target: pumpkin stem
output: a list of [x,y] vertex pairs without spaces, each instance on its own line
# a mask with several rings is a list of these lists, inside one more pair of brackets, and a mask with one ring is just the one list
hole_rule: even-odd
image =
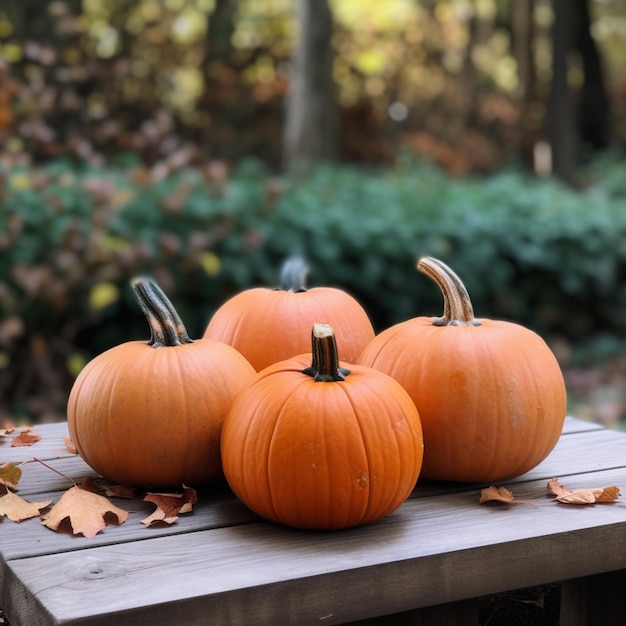
[[343,381],[350,372],[350,370],[339,366],[337,346],[333,328],[327,324],[314,323],[312,333],[312,365],[302,370],[302,373],[313,377],[315,382],[332,382]]
[[136,298],[140,307],[146,318],[151,331],[151,337],[148,344],[154,348],[178,346],[194,342],[189,336],[183,323],[173,305],[156,282],[149,278],[142,277],[131,280],[131,284]]
[[444,301],[444,309],[443,316],[433,321],[433,326],[478,326],[482,323],[475,318],[472,304],[468,292],[459,277],[445,264],[441,261],[432,257],[423,257],[418,262],[417,269],[433,279],[441,289]]
[[284,262],[281,272],[280,279],[280,285],[279,290],[298,293],[307,291],[306,286],[306,278],[309,268],[301,257],[291,257]]

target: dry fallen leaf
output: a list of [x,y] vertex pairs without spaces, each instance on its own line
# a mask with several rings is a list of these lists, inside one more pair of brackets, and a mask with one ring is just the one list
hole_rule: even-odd
[[108,485],[104,487],[105,495],[109,497],[114,497],[127,499],[131,499],[135,497],[136,488],[124,485]]
[[557,502],[568,504],[583,504],[606,503],[614,502],[620,495],[619,487],[613,486],[603,488],[581,489],[571,490],[560,485],[557,478],[553,478],[548,482],[547,489],[549,495],[554,495]]
[[178,518],[179,514],[187,513],[192,511],[192,506],[197,500],[197,495],[194,489],[183,485],[183,493],[179,494],[153,493],[149,493],[144,497],[144,501],[151,502],[157,505],[157,509],[149,516],[140,521],[147,526],[153,523],[160,522],[171,524],[175,522]]
[[21,468],[10,462],[0,465],[0,484],[4,485],[14,490],[22,475],[22,471]]
[[6,494],[0,497],[0,517],[5,516],[16,523],[34,517],[39,516],[40,510],[45,508],[50,505],[51,501],[39,502],[30,503],[8,490]]
[[7,420],[3,423],[3,427],[0,430],[0,436],[8,435],[10,434],[17,428],[16,425],[11,422]]
[[33,432],[29,429],[24,429],[20,434],[12,438],[11,447],[30,446],[37,442],[41,439],[41,435]]
[[62,437],[63,441],[65,445],[67,451],[73,454],[78,454],[77,448],[70,437]]
[[80,489],[96,493],[102,490],[100,488],[97,484],[95,480],[92,476],[88,476],[83,479],[83,481],[78,485],[79,489]]
[[104,497],[95,493],[74,486],[65,493],[50,511],[42,517],[42,524],[54,530],[58,530],[60,525],[64,520],[69,519],[74,534],[82,534],[88,538],[94,538],[107,524],[111,523],[111,517],[116,518],[118,525],[123,523],[128,518],[128,512],[113,505]]
[[480,495],[479,503],[491,502],[495,501],[500,502],[509,503],[514,500],[514,496],[510,491],[503,487],[496,487],[492,485],[487,488],[482,489]]
[[110,497],[115,497],[127,499],[131,499],[135,497],[136,487],[132,487],[124,485],[114,485],[102,484],[102,481],[97,480],[90,476],[88,476],[77,486],[81,489],[96,493],[104,493],[105,496]]

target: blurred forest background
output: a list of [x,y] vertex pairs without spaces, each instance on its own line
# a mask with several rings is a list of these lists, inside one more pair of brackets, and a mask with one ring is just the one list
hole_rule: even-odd
[[417,257],[430,253],[449,263],[467,283],[478,316],[507,318],[535,329],[551,344],[565,371],[573,413],[620,428],[626,419],[626,161],[626,4],[620,0],[123,0],[0,0],[0,419],[46,421],[63,419],[70,384],[87,360],[116,343],[146,337],[147,328],[128,290],[128,280],[139,272],[151,272],[174,301],[193,336],[200,336],[212,311],[237,290],[260,284],[277,285],[280,262],[294,252],[305,255],[311,266],[310,283],[341,285],[362,300],[378,329],[412,316],[440,314],[440,295],[414,271]]

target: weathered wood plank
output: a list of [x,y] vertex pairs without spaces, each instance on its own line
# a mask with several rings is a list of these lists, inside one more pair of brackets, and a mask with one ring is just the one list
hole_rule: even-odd
[[18,463],[36,457],[44,460],[57,458],[67,456],[72,456],[72,453],[68,451],[63,441],[63,437],[69,437],[67,423],[65,422],[46,424],[33,427],[33,432],[42,435],[41,440],[31,446],[19,447],[11,447],[12,436],[0,437],[0,464],[8,461]]
[[[92,548],[96,546],[114,543],[119,544],[130,541],[141,541],[173,534],[183,534],[196,531],[255,522],[260,519],[248,509],[229,492],[223,491],[214,497],[204,496],[195,505],[192,513],[181,515],[175,525],[161,524],[147,527],[140,522],[155,510],[155,505],[136,498],[131,500],[112,498],[110,502],[131,513],[123,525],[109,525],[92,539],[88,540],[81,536],[72,535],[69,525],[59,532],[52,531],[43,525],[39,518],[33,518],[17,524],[8,522],[0,527],[0,535],[2,539],[1,556],[5,561],[54,553],[67,552]],[[54,504],[62,494],[55,492],[51,493],[38,494],[37,498],[46,501],[52,499]]]
[[[163,529],[146,529],[137,523],[149,510],[149,506],[142,502],[140,497],[130,501],[116,502],[123,508],[133,511],[129,520],[122,527],[109,527],[94,540],[98,544],[103,543],[144,540],[148,533],[161,534],[174,534],[251,521],[256,517],[236,501],[227,488],[222,487],[198,492],[200,499],[195,512],[187,516],[182,516],[176,525]],[[508,482],[513,486],[530,480],[549,479],[554,476],[562,478],[569,475],[582,472],[594,472],[622,465],[626,456],[626,435],[602,430],[563,437],[554,452],[541,465],[522,477]],[[6,559],[64,550],[83,549],[83,541],[75,537],[55,533],[41,526],[38,520],[28,520],[19,525],[5,523],[0,528],[0,550]],[[20,483],[18,492],[22,497],[56,501],[70,484],[63,478],[36,462],[23,465],[24,475]],[[476,490],[476,485],[431,483],[419,484],[411,497],[420,498],[441,494]],[[50,460],[51,466],[68,475],[81,479],[87,475],[94,475],[78,456]]]
[[[405,610],[626,567],[626,510],[621,504],[573,508],[546,501],[544,480],[515,486],[519,498],[537,500],[537,508],[522,504],[505,508],[478,505],[478,490],[409,500],[384,521],[366,527],[331,533],[302,532],[262,522],[231,527],[12,561],[5,586],[10,597],[23,593],[22,583],[37,596],[58,622],[96,621],[102,609],[113,612],[116,624],[134,623],[142,606],[146,609],[141,618],[156,625],[170,622],[174,610],[180,623],[193,624],[210,614],[216,623],[309,623],[323,619],[325,623],[337,623]],[[577,477],[577,487],[626,483],[626,470],[619,469]],[[42,616],[29,614],[30,624],[47,623]],[[584,559],[580,556],[579,545],[585,545]]]
[[63,474],[78,484],[88,477],[96,478],[97,474],[85,464],[81,457],[75,455],[48,459],[44,461],[49,467],[44,466],[36,461],[21,463],[22,476],[17,486],[19,495],[26,498],[30,496],[37,496],[37,494],[53,492],[61,492],[73,485]]
[[[171,527],[147,530],[138,522],[150,509],[143,501],[115,501],[133,512],[124,526],[108,528],[91,541],[49,531],[35,519],[19,524],[0,523],[0,600],[13,624],[100,623],[102,609],[115,612],[116,625],[136,622],[203,624],[208,618],[229,623],[339,623],[522,587],[625,567],[623,544],[626,539],[626,515],[622,504],[570,509],[545,500],[546,480],[556,475],[570,488],[626,485],[626,436],[568,417],[560,443],[543,463],[523,476],[508,482],[517,499],[534,500],[538,508],[523,504],[505,510],[477,505],[480,485],[419,484],[411,498],[390,517],[373,526],[334,533],[303,533],[259,521],[225,489],[215,497],[202,494],[194,512]],[[30,448],[12,448],[0,443],[0,463],[8,450],[16,462],[37,456],[77,480],[94,473],[76,456],[63,451],[61,437],[67,433],[65,424],[42,426],[43,440]],[[67,481],[36,462],[25,464],[20,489],[21,496],[58,495],[68,487]],[[584,563],[575,551],[575,541],[587,541]],[[569,544],[568,554],[559,554]]]
[[578,432],[583,432],[593,430],[600,430],[604,428],[601,424],[587,420],[583,420],[572,416],[567,416],[562,430],[562,434],[568,434]]
[[[142,494],[131,501],[116,499],[115,504],[132,513],[123,526],[109,526],[91,542],[95,545],[132,541],[170,534],[178,534],[224,526],[246,523],[256,520],[256,516],[240,503],[224,485],[199,491],[199,500],[193,513],[181,516],[176,525],[147,529],[138,522],[151,511],[153,506],[142,501]],[[626,458],[626,435],[601,430],[575,434],[562,438],[554,452],[537,468],[523,476],[508,482],[515,491],[519,485],[531,479],[547,481],[554,476],[562,478],[573,473],[594,472],[623,465]],[[41,525],[38,519],[30,519],[18,525],[6,523],[0,526],[0,553],[5,560],[60,551],[84,549],[88,546],[83,538],[64,533],[55,533]],[[67,480],[37,462],[23,465],[24,475],[20,481],[18,494],[26,499],[49,500],[56,502],[70,485]],[[431,483],[419,483],[410,499],[477,490],[477,486],[469,484]],[[67,475],[80,479],[87,475],[95,475],[77,456],[50,460],[50,465]]]
[[[626,434],[598,428],[586,428],[582,421],[568,418],[568,422],[571,426],[567,436],[562,436],[555,449],[544,462],[528,473],[515,480],[519,481],[531,480],[550,475],[556,476],[571,473],[599,470],[621,465],[626,451],[621,447],[626,445]],[[87,476],[96,476],[77,455],[66,454],[57,456],[64,431],[64,424],[41,426],[48,447],[44,450],[37,448],[44,440],[28,448],[7,448],[13,456],[13,461],[18,462],[31,459],[35,457],[46,461],[54,468],[80,482]],[[19,493],[23,496],[46,492],[61,491],[67,488],[67,480],[36,462],[22,464],[23,477],[19,485]],[[455,490],[465,490],[467,486],[460,484],[455,486],[447,484],[430,482],[424,485],[423,493]],[[582,430],[574,428],[579,422],[583,424]],[[5,461],[5,455],[0,457],[0,461]],[[415,495],[420,496],[422,491],[418,490]],[[0,449],[0,455],[7,451]],[[571,451],[574,446],[577,452]]]
[[[44,460],[73,456],[65,447],[62,437],[69,437],[68,430],[66,422],[34,426],[34,431],[42,435],[42,439],[32,446],[11,448],[10,437],[0,438],[0,464],[9,461],[17,463],[25,461],[34,457]],[[602,430],[602,425],[568,416],[564,422],[563,434],[567,434],[595,430]]]
[[591,472],[624,466],[626,459],[626,433],[602,429],[570,434],[566,436],[562,436],[554,449],[546,459],[536,467],[519,478],[515,482],[555,476],[560,477],[572,474]]

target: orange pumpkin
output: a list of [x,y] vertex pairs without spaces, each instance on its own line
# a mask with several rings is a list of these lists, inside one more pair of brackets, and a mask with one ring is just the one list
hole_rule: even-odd
[[432,479],[473,482],[497,481],[520,475],[536,466],[549,454],[559,439],[566,412],[566,392],[563,377],[556,358],[541,337],[532,331],[514,323],[475,318],[469,296],[459,277],[441,261],[427,257],[419,260],[418,269],[434,279],[442,290],[444,299],[444,316],[439,318],[418,317],[393,326],[380,333],[362,353],[358,363],[384,371],[401,383],[415,402],[421,417],[424,434],[425,454],[421,477]]
[[309,337],[312,324],[317,320],[322,320],[333,327],[340,345],[340,358],[353,363],[374,336],[373,327],[364,309],[353,297],[343,290],[330,287],[318,287],[307,290],[305,286],[305,276],[307,269],[302,259],[294,258],[286,262],[282,271],[280,289],[254,288],[240,292],[224,303],[214,314],[205,330],[204,337],[225,342],[240,351],[258,372],[273,363],[307,352],[310,348]]
[[225,476],[234,493],[252,510],[266,519],[295,527],[313,529],[339,529],[373,522],[391,513],[409,496],[419,475],[423,454],[423,444],[419,416],[409,396],[396,381],[378,371],[356,365],[348,370],[340,366],[332,327],[324,324],[314,324],[312,336],[313,356],[301,355],[268,367],[258,374],[253,383],[236,398],[225,420],[222,435],[222,451]]
[[221,424],[234,397],[255,376],[255,371],[242,355],[226,344],[206,339],[194,341],[190,339],[182,322],[168,299],[153,281],[138,278],[133,284],[135,295],[148,321],[152,335],[150,342],[132,341],[113,347],[90,361],[79,374],[70,392],[67,410],[69,431],[79,453],[85,462],[107,479],[123,484],[145,487],[178,487],[185,483],[193,485],[223,480],[220,453]]

